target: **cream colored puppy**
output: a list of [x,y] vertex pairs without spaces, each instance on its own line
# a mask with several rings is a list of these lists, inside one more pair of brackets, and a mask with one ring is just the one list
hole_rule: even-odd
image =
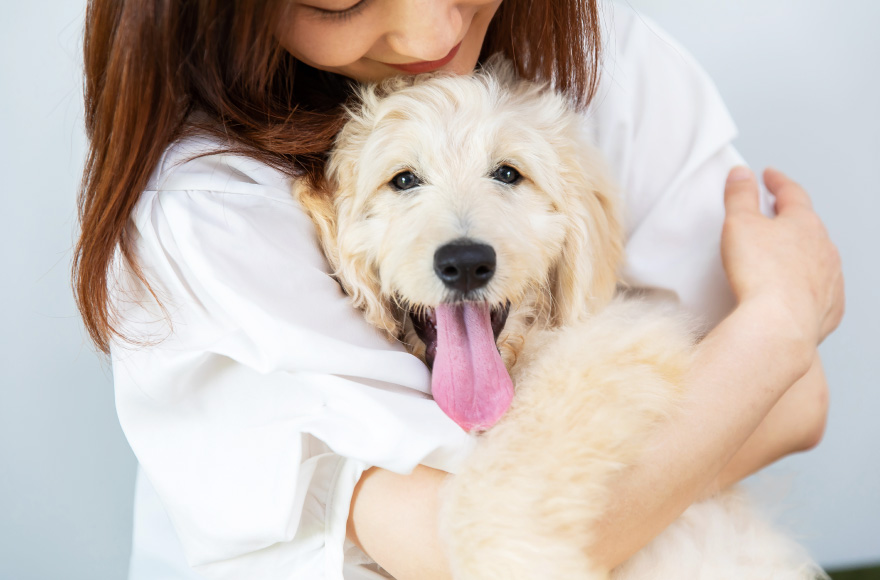
[[[655,426],[678,402],[694,339],[685,321],[643,301],[614,298],[623,245],[614,192],[596,151],[581,138],[582,121],[563,98],[541,86],[516,80],[507,64],[496,62],[474,76],[434,76],[402,78],[363,88],[326,167],[329,191],[313,191],[301,183],[294,192],[312,217],[335,275],[369,322],[387,332],[390,340],[402,340],[433,369],[432,393],[439,406],[464,429],[483,432],[476,450],[445,493],[442,531],[457,580],[600,579],[610,574],[593,566],[586,555],[613,483],[639,456]],[[820,574],[795,545],[760,522],[739,497],[731,494],[692,507],[678,522],[610,576],[619,580],[809,579]]]

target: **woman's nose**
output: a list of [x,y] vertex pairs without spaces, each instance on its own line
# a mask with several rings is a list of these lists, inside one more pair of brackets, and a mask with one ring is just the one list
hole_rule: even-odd
[[417,0],[397,2],[398,9],[388,16],[392,19],[385,39],[391,49],[402,56],[410,58],[414,61],[430,61],[439,60],[446,56],[461,39],[463,19],[459,2],[444,0]]

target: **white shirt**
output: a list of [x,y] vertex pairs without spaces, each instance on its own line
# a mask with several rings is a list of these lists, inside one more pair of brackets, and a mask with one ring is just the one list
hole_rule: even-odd
[[[168,149],[133,213],[137,260],[166,310],[123,274],[114,290],[126,332],[153,344],[137,347],[113,344],[112,356],[119,421],[141,465],[137,487],[131,580],[182,578],[286,580],[350,580],[387,577],[344,537],[352,491],[362,472],[371,465],[406,474],[421,463],[454,473],[474,442],[430,399],[430,376],[423,364],[367,324],[328,274],[311,222],[291,197],[289,181],[277,171],[251,159],[220,154],[191,160],[192,155],[217,147],[207,140],[189,139]],[[687,309],[714,325],[733,303],[720,262],[719,243],[723,212],[723,184],[729,168],[742,162],[730,144],[736,130],[712,83],[681,47],[627,8],[606,6],[605,61],[601,87],[586,115],[585,126],[609,161],[624,194],[627,252],[624,278],[634,285],[670,289]]]

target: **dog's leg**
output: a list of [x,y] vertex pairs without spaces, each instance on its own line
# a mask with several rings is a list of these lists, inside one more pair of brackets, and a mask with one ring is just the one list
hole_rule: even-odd
[[501,422],[481,438],[480,444],[446,491],[443,515],[443,530],[456,580],[558,580],[607,578],[607,572],[593,567],[585,551],[600,530],[594,528],[607,502],[610,479],[637,459],[656,423],[668,414],[678,397],[683,376],[689,365],[692,337],[675,319],[650,313],[642,304],[615,303],[598,316],[564,329],[528,337],[527,348],[517,366],[526,369],[517,374],[517,392],[513,407]]

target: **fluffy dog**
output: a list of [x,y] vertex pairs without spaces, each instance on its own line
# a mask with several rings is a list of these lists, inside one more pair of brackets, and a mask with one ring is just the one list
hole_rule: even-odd
[[507,64],[496,62],[472,76],[427,76],[397,79],[363,88],[327,164],[328,191],[314,191],[300,183],[294,192],[312,218],[335,275],[367,320],[407,346],[433,368],[432,389],[435,400],[463,429],[481,432],[476,450],[445,491],[441,530],[456,580],[575,579],[809,579],[822,575],[797,546],[756,519],[741,497],[731,492],[694,506],[655,541],[614,572],[596,568],[586,555],[615,479],[639,458],[657,424],[677,406],[695,341],[686,320],[643,301],[615,296],[623,246],[613,186],[596,151],[582,138],[582,121],[562,97],[542,86],[517,80]]

